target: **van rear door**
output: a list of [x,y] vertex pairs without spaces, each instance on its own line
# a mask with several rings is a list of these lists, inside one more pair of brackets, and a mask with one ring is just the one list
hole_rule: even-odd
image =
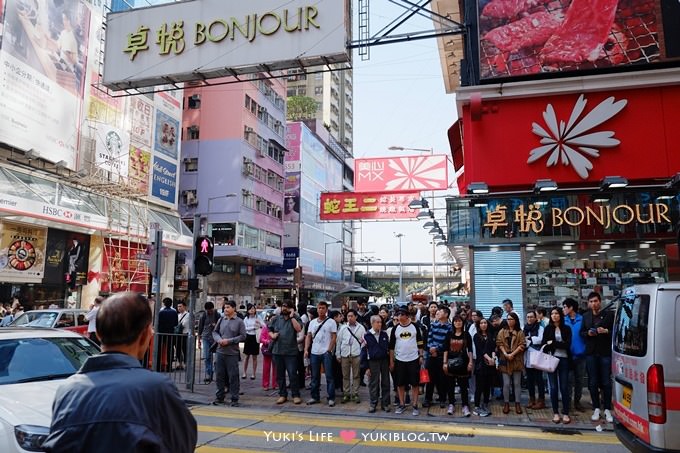
[[629,288],[620,302],[616,315],[613,336],[612,372],[613,378],[613,405],[616,418],[621,423],[634,435],[647,443],[651,443],[647,391],[647,371],[654,361],[654,342],[650,340],[649,320],[654,319],[653,312],[652,296],[648,293],[640,292],[637,287],[634,291]]

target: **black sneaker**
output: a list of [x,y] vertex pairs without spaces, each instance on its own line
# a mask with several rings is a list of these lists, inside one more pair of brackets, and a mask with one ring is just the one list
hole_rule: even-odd
[[376,405],[371,405],[368,412],[371,413],[375,413],[376,411]]
[[222,399],[215,399],[211,404],[216,406],[225,404],[225,401]]
[[232,402],[231,400],[230,406],[233,407],[239,407],[240,405],[239,401],[237,400],[233,400]]

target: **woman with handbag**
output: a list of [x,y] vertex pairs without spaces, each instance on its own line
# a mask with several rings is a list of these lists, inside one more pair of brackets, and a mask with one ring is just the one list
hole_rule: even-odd
[[456,383],[460,388],[460,392],[462,403],[462,414],[465,418],[470,416],[468,391],[469,381],[469,377],[473,369],[472,348],[472,340],[468,332],[464,331],[464,320],[457,314],[453,319],[453,327],[452,331],[448,332],[444,342],[443,365],[443,370],[446,377],[449,405],[447,411],[448,415],[453,415],[455,408],[455,391]]
[[554,415],[552,421],[555,423],[560,423],[560,419],[558,401],[558,389],[562,399],[563,408],[561,422],[568,425],[571,421],[569,414],[569,404],[570,400],[569,395],[568,379],[569,373],[569,358],[572,336],[571,328],[565,324],[562,309],[558,307],[553,307],[550,312],[550,322],[543,332],[542,349],[545,353],[551,354],[560,360],[554,372],[548,374],[551,402]]
[[276,382],[276,368],[272,354],[272,341],[269,333],[268,324],[271,318],[271,314],[268,314],[265,322],[262,326],[260,337],[261,350],[263,357],[262,385],[265,391],[270,390],[270,381],[272,385],[271,388],[275,390],[278,388]]
[[513,384],[515,397],[515,411],[518,415],[523,413],[519,400],[521,393],[521,379],[524,368],[524,352],[526,347],[524,334],[520,327],[519,316],[514,312],[509,312],[507,319],[507,327],[502,328],[498,334],[496,340],[496,344],[498,352],[499,360],[498,370],[501,372],[503,380],[503,394],[504,402],[503,413],[508,414],[510,410],[510,388]]
[[496,369],[495,364],[496,356],[495,352],[496,348],[495,340],[492,333],[489,329],[490,325],[487,319],[481,318],[477,324],[477,331],[473,337],[473,341],[477,354],[474,371],[476,382],[474,400],[475,407],[472,414],[482,417],[488,417],[491,413],[488,408],[493,380],[496,374]]
[[252,372],[249,378],[254,381],[257,370],[258,362],[258,357],[260,350],[257,337],[259,332],[262,327],[262,323],[258,317],[255,305],[251,304],[247,304],[247,312],[244,321],[246,332],[246,339],[244,345],[243,352],[245,356],[242,379],[246,379],[249,361],[252,357]]

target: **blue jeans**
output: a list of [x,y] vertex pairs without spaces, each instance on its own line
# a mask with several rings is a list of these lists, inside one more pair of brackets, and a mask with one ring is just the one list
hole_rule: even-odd
[[[586,356],[586,365],[588,376],[588,385],[591,396],[593,408],[596,409],[602,407],[611,410],[612,389],[611,378],[611,356],[606,357],[594,355]],[[602,395],[600,395],[600,389],[602,389]],[[602,403],[599,397],[602,396]]]
[[548,373],[548,376],[550,388],[550,394],[552,409],[554,414],[559,414],[558,391],[561,396],[563,408],[562,415],[569,415],[570,403],[568,380],[569,374],[569,360],[566,358],[560,358],[559,365],[553,373]]
[[276,367],[276,377],[279,389],[279,395],[285,397],[289,396],[286,385],[286,374],[287,372],[290,383],[290,387],[292,398],[300,397],[300,389],[297,368],[297,355],[284,355],[274,354],[273,356]]
[[320,355],[311,354],[311,358],[310,362],[311,368],[311,397],[316,400],[320,400],[320,385],[321,363],[323,363],[324,367],[327,388],[328,400],[335,400],[335,385],[333,375],[333,364],[334,360],[332,355],[328,352],[325,353]]
[[203,359],[205,363],[205,368],[206,376],[212,379],[213,375],[213,355],[210,351],[210,347],[212,343],[211,341],[202,338],[202,347]]

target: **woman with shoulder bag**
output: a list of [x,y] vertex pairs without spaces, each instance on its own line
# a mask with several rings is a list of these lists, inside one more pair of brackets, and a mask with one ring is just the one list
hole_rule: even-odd
[[502,375],[503,381],[503,394],[504,402],[503,413],[508,414],[510,410],[509,406],[510,398],[510,386],[514,386],[515,402],[515,411],[518,415],[523,413],[519,400],[521,393],[521,379],[524,368],[524,352],[526,347],[524,334],[520,327],[519,317],[516,313],[510,312],[507,318],[507,327],[502,328],[499,332],[496,339],[496,343],[499,359],[499,364],[498,368]]
[[493,381],[496,374],[496,368],[495,364],[496,356],[495,352],[496,348],[495,340],[489,329],[489,323],[487,319],[481,318],[477,324],[477,333],[473,336],[473,341],[477,355],[474,371],[476,382],[474,401],[475,407],[472,414],[487,418],[491,413],[488,407],[490,399],[490,394]]
[[551,402],[554,415],[552,421],[559,424],[560,420],[558,401],[558,390],[561,395],[563,407],[561,422],[568,425],[571,421],[569,414],[569,404],[570,400],[569,395],[568,379],[569,371],[569,358],[572,336],[571,328],[564,323],[564,316],[561,308],[557,307],[553,307],[550,312],[550,322],[544,331],[542,340],[543,352],[551,354],[555,357],[559,358],[559,363],[554,372],[548,374]]
[[443,355],[443,369],[444,373],[447,378],[449,406],[447,412],[449,415],[453,415],[455,407],[455,391],[456,383],[460,388],[460,392],[462,403],[462,414],[465,418],[470,416],[468,391],[469,381],[469,377],[473,369],[472,348],[472,340],[468,332],[464,331],[464,320],[457,314],[453,319],[453,327],[452,331],[448,332],[444,343],[445,347]]

